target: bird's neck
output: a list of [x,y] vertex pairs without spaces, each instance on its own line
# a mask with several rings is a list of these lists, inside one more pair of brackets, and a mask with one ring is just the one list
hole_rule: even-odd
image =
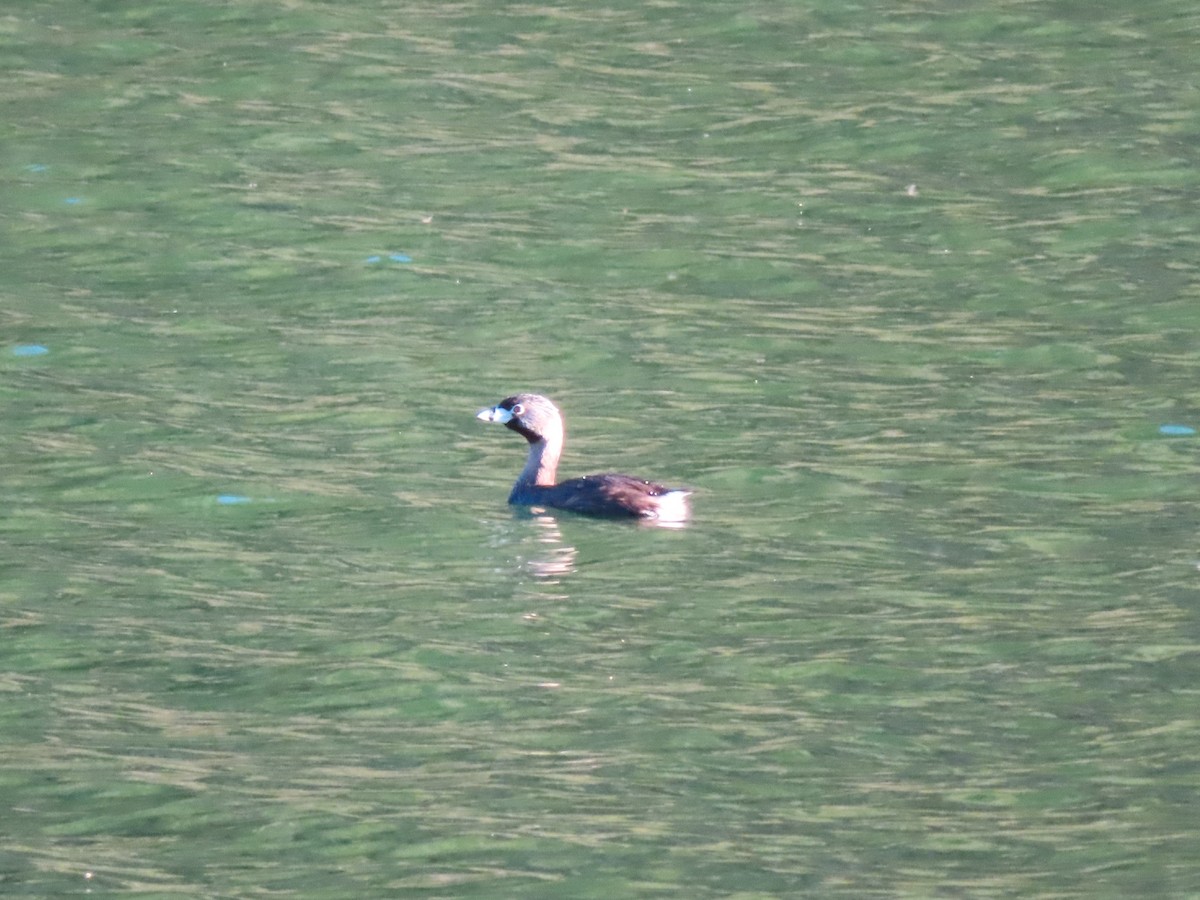
[[530,442],[529,452],[526,463],[517,481],[517,487],[538,486],[553,486],[556,482],[556,473],[563,446],[563,433],[561,426],[537,440]]

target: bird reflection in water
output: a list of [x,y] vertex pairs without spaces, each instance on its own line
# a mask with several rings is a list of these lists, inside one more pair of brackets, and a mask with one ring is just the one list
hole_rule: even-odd
[[525,565],[534,576],[549,579],[562,577],[573,572],[578,551],[573,545],[563,543],[563,537],[557,520],[554,516],[540,508],[535,507],[528,512],[528,519],[535,524],[539,530],[536,541],[544,547],[545,553],[526,561]]

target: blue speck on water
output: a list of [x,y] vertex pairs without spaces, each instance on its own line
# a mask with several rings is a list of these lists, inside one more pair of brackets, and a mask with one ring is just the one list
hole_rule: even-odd
[[49,167],[44,164],[29,164],[25,167],[27,171],[38,173],[47,171]]
[[402,253],[391,253],[388,258],[394,262],[403,263],[408,263],[412,261],[411,257]]
[[217,496],[217,503],[221,505],[233,505],[244,504],[252,502],[250,497],[242,495],[226,494],[222,494]]
[[377,263],[381,261],[381,257],[378,255],[373,255],[366,258],[365,262],[368,264],[372,264]]
[[1159,427],[1159,432],[1164,435],[1173,436],[1190,436],[1196,434],[1196,429],[1189,426],[1178,424],[1165,424]]
[[49,353],[49,349],[43,345],[37,344],[28,344],[26,345],[19,345],[12,348],[12,353],[17,356],[24,357],[40,356]]
[[78,205],[82,203],[83,199],[79,197],[68,197],[64,199],[64,203],[68,205]]

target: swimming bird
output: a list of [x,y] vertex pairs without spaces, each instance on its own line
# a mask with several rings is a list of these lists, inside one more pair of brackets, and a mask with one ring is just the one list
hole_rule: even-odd
[[685,522],[690,514],[690,490],[668,487],[629,475],[610,473],[587,475],[556,483],[557,468],[564,444],[564,427],[562,415],[553,402],[539,394],[520,392],[476,413],[480,420],[502,424],[526,438],[530,446],[527,460],[507,500],[512,505],[550,507],[594,516],[642,518],[666,524]]

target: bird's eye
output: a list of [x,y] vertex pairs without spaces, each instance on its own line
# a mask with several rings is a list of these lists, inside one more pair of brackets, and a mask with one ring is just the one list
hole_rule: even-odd
[[519,403],[513,405],[511,409],[511,413],[516,417],[520,417],[524,413],[524,409],[523,404]]

